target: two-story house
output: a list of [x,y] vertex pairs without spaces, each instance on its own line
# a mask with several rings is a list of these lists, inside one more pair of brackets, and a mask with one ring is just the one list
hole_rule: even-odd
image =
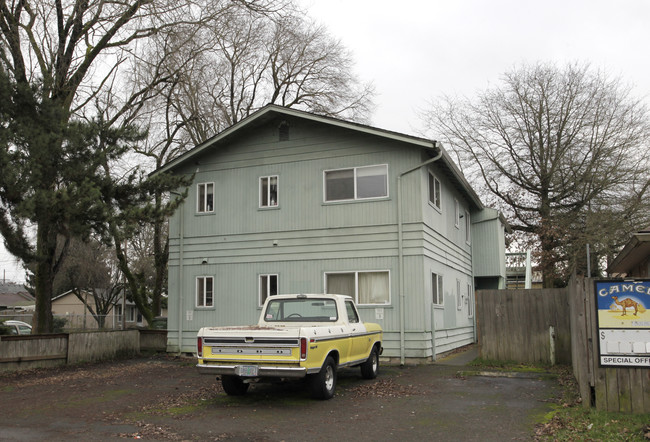
[[[184,154],[157,171],[195,176],[188,197],[170,221],[168,352],[194,352],[196,331],[202,326],[256,323],[264,299],[279,293],[337,293],[353,296],[365,321],[379,322],[384,330],[384,356],[405,362],[408,358],[435,359],[436,355],[475,341],[474,291],[483,280],[491,289],[503,284],[505,274],[504,253],[504,221],[494,210],[486,209],[439,142],[273,105],[269,105]],[[480,223],[481,236],[476,237],[475,221]],[[473,259],[480,259],[484,264],[477,266]]]

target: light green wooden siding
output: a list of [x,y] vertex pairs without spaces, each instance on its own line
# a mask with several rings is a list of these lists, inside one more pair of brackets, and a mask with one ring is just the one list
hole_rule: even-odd
[[[226,147],[214,149],[180,172],[196,174],[195,183],[189,190],[189,197],[170,222],[168,351],[194,352],[196,331],[202,326],[256,323],[260,312],[258,305],[258,274],[278,274],[279,293],[323,293],[325,272],[386,270],[390,272],[390,305],[359,307],[363,320],[381,324],[386,334],[386,357],[399,357],[400,303],[397,212],[397,176],[427,159],[421,148],[362,133],[297,120],[290,122],[290,141],[279,142],[272,126],[262,126],[234,140]],[[436,335],[436,353],[461,345],[468,337],[444,331],[470,328],[473,336],[472,322],[457,310],[453,291],[457,277],[461,279],[463,291],[472,274],[471,247],[465,243],[465,236],[453,225],[453,198],[461,199],[434,163],[432,167],[443,185],[443,207],[440,213],[428,205],[428,173],[425,167],[403,177],[401,201],[404,217],[404,257],[406,357],[430,358],[433,353],[432,330]],[[329,203],[323,202],[323,170],[388,164],[388,197],[369,201]],[[263,209],[258,208],[259,176],[279,176],[279,204],[277,208]],[[214,276],[215,308],[195,308],[195,281],[197,276]],[[445,310],[435,311],[435,328],[432,324],[430,274],[432,268],[445,275]],[[215,182],[215,213],[196,214],[196,183]],[[179,323],[182,328],[182,344],[179,349]],[[181,257],[181,223],[183,227]]]
[[482,214],[477,214],[472,225],[474,240],[473,256],[474,266],[474,275],[477,277],[493,277],[495,276],[505,278],[505,250],[504,227],[498,216],[498,212],[493,209],[485,209]]

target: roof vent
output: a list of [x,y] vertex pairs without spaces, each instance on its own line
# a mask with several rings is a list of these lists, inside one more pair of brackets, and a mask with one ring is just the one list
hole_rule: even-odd
[[289,125],[286,121],[282,121],[278,127],[279,141],[288,141],[289,139]]

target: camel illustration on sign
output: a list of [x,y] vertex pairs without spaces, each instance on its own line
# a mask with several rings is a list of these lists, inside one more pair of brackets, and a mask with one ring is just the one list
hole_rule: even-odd
[[619,301],[617,296],[613,296],[612,298],[616,304],[621,306],[623,310],[622,316],[626,316],[626,308],[633,308],[635,317],[639,311],[642,313],[645,311],[645,307],[641,304],[634,300],[630,298],[626,298]]

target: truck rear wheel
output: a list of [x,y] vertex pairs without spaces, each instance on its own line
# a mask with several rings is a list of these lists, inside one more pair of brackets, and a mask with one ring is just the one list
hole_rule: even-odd
[[239,396],[244,395],[247,391],[250,384],[244,383],[242,379],[236,376],[228,375],[224,375],[221,380],[224,391],[229,395],[235,396]]
[[375,379],[377,376],[379,368],[379,356],[377,347],[376,346],[371,350],[370,355],[366,361],[361,364],[361,374],[364,379]]
[[323,400],[331,399],[334,395],[336,384],[337,373],[336,370],[336,364],[333,358],[328,356],[319,373],[312,375],[310,380],[312,397],[316,399],[325,399]]

